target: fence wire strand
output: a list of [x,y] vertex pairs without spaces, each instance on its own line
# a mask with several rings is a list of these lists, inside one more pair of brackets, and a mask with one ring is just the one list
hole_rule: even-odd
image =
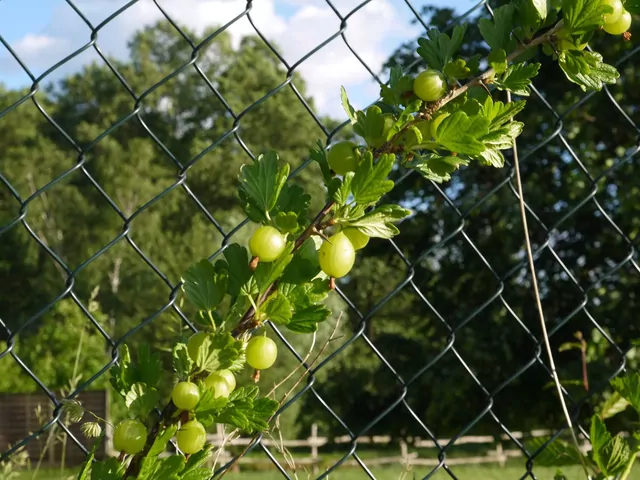
[[[12,358],[49,398],[54,408],[51,418],[38,430],[0,455],[0,462],[57,424],[79,448],[88,453],[82,442],[71,433],[62,418],[62,401],[76,397],[119,360],[119,347],[138,331],[169,310],[192,328],[196,329],[179,307],[177,300],[181,285],[170,281],[132,237],[132,222],[175,189],[181,189],[223,238],[221,248],[211,253],[210,260],[218,257],[233,240],[234,235],[248,223],[246,218],[228,232],[194,193],[189,184],[189,172],[206,154],[232,137],[252,161],[256,156],[242,139],[241,126],[246,115],[284,89],[290,89],[325,135],[327,146],[347,122],[330,131],[294,84],[294,75],[303,63],[313,62],[313,56],[333,41],[342,41],[358,63],[380,84],[381,80],[349,41],[349,19],[374,0],[365,0],[343,15],[331,0],[324,0],[339,22],[339,28],[294,63],[287,62],[256,24],[253,9],[256,2],[248,0],[243,11],[198,44],[190,38],[157,0],[152,3],[189,46],[191,53],[188,61],[138,95],[97,44],[101,30],[140,1],[129,1],[98,24],[93,24],[72,0],[65,1],[90,30],[86,43],[39,75],[35,75],[0,33],[0,43],[32,81],[28,93],[0,112],[0,122],[10,122],[12,112],[27,102],[31,103],[74,151],[76,164],[24,198],[1,171],[0,181],[20,207],[16,217],[0,227],[0,236],[21,225],[64,273],[65,281],[57,296],[14,330],[0,317],[0,330],[6,332],[8,346],[0,356]],[[347,449],[337,461],[317,478],[327,478],[351,457],[367,477],[376,478],[358,451],[358,441],[395,409],[403,409],[433,443],[439,463],[423,478],[429,478],[441,471],[456,480],[455,467],[447,463],[448,455],[455,442],[488,415],[525,457],[523,478],[534,478],[535,459],[546,445],[534,452],[528,450],[500,419],[494,410],[494,400],[499,393],[531,368],[540,367],[552,374],[544,359],[542,341],[525,325],[505,296],[508,282],[522,273],[527,261],[524,257],[506,272],[497,272],[468,234],[468,219],[491,197],[506,189],[512,193],[514,204],[519,200],[514,180],[514,166],[509,162],[504,170],[504,177],[463,211],[439,184],[431,185],[447,207],[455,212],[459,224],[414,258],[407,258],[395,240],[388,241],[405,268],[404,278],[366,311],[362,311],[338,287],[337,291],[357,321],[353,334],[315,366],[310,367],[274,324],[274,332],[309,373],[305,386],[283,405],[281,413],[305,395],[312,395],[351,439]],[[589,310],[589,293],[621,268],[630,268],[639,274],[637,243],[620,228],[596,197],[605,182],[624,164],[632,161],[640,150],[639,145],[620,161],[596,175],[591,174],[563,132],[565,118],[595,97],[596,93],[585,94],[563,113],[557,112],[535,86],[535,80],[531,95],[553,118],[556,127],[529,151],[520,153],[520,161],[524,163],[540,149],[554,142],[559,143],[590,184],[590,191],[553,223],[547,225],[525,201],[531,227],[543,233],[544,239],[534,244],[533,256],[535,260],[548,253],[583,298],[570,313],[549,325],[551,337],[578,314],[584,314],[589,321],[607,340],[619,356],[619,366],[610,378],[625,370],[625,351],[616,345]],[[70,297],[112,349],[112,358],[104,367],[63,398],[49,389],[15,352],[15,339],[61,300]],[[57,123],[36,97],[43,82],[56,71],[89,49],[93,49],[131,97],[133,109],[84,146]],[[120,338],[112,338],[74,291],[78,275],[99,257],[124,240],[166,286],[167,301]],[[35,201],[42,198],[55,186],[77,172],[84,176],[122,221],[122,230],[100,249],[75,268],[68,265],[33,228],[29,220],[29,207]],[[133,212],[123,211],[87,169],[88,156],[99,142],[129,121],[135,121],[175,167],[176,173],[173,183]],[[194,71],[232,119],[232,127],[190,159],[180,160],[145,121],[142,111],[144,99],[189,68]],[[197,62],[204,48],[231,26],[244,18],[286,70],[286,79],[242,110],[235,110]],[[360,338],[399,384],[398,395],[376,416],[358,430],[350,428],[319,392],[317,373],[331,363],[333,359]],[[447,334],[444,347],[407,378],[403,378],[367,334],[367,325],[399,292],[411,292],[430,310]],[[416,270],[424,260],[449,243],[458,239],[474,253],[497,284],[492,296],[456,323],[434,307],[416,281]],[[445,444],[441,444],[434,433],[407,401],[407,393],[415,382],[447,355],[453,355],[485,397],[484,407]],[[494,304],[500,304],[528,338],[533,352],[529,360],[491,390],[485,387],[456,345],[456,337],[468,323]],[[554,245],[566,220],[587,205],[593,206],[629,249],[625,257],[588,285],[580,284]],[[292,478],[259,436],[248,450],[260,448],[284,478]],[[603,93],[632,130],[640,134],[640,129],[606,87]],[[451,22],[448,29],[482,9],[493,14],[486,1],[481,0]],[[574,420],[592,393],[578,400],[562,389]],[[430,26],[410,0],[404,0],[398,4],[412,13],[418,24],[426,29]],[[640,49],[639,45],[619,59],[616,66],[625,65]],[[290,174],[297,176],[312,160],[307,159]],[[567,427],[557,427],[548,443],[562,434]],[[235,458],[215,472],[214,477],[227,470]],[[585,438],[589,434],[578,421],[577,427]],[[407,173],[395,183],[402,183],[413,174]]]

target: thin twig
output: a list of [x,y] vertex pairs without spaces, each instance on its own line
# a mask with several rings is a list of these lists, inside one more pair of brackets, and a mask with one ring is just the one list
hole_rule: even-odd
[[[340,312],[335,325],[330,335],[314,358],[292,387],[287,391],[279,403],[279,408],[284,404],[287,399],[318,360],[333,339],[338,329],[343,312]],[[253,438],[241,453],[232,460],[227,469],[222,472],[218,479],[222,478],[230,469],[235,464],[245,455],[254,442],[261,434],[257,434]],[[286,378],[274,387],[270,394],[274,392],[276,388],[282,385],[293,374],[289,374]],[[307,355],[294,371],[294,372],[304,365],[304,361],[310,356],[311,352],[310,350]],[[266,423],[270,423],[277,413],[274,413]]]
[[[547,330],[542,304],[539,291],[531,244],[527,221],[523,190],[519,165],[519,160],[517,146],[515,139],[514,140],[513,151],[515,174],[520,206],[520,211],[522,222],[529,268],[531,273],[533,289],[545,346],[553,379],[567,424],[571,434],[573,442],[578,454],[588,480],[590,479],[588,468],[583,458],[578,440],[574,430],[571,418],[562,391],[562,386],[557,373],[549,337]],[[507,101],[511,103],[511,94],[507,90]]]

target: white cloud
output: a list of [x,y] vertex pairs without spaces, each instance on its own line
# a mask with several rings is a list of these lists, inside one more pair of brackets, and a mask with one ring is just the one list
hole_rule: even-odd
[[[252,3],[251,18],[261,33],[278,44],[286,61],[292,65],[340,31],[340,19],[326,2],[317,0],[260,0]],[[319,112],[344,117],[339,98],[340,85],[344,85],[357,106],[361,107],[377,98],[378,88],[365,68],[349,50],[341,36],[338,36],[296,67],[307,81],[309,91],[315,98]],[[344,36],[374,73],[378,73],[382,64],[401,41],[414,37],[420,30],[410,24],[402,3],[392,4],[390,0],[374,0],[348,17]],[[87,43],[90,38],[90,30],[73,10],[65,2],[57,8],[44,34],[27,34],[14,45],[30,68],[44,69]],[[244,12],[246,2],[238,0],[165,0],[159,2],[168,15],[179,24],[185,25],[199,33],[212,25],[223,25]],[[99,30],[97,44],[105,54],[122,58],[127,55],[127,42],[135,31],[162,19],[163,15],[152,0],[141,0],[111,20]],[[77,0],[75,3],[93,25],[98,25],[128,2],[124,0]],[[256,33],[245,14],[227,29],[236,44],[242,36]],[[61,69],[58,75],[77,69],[81,64],[98,58],[92,48]],[[342,0],[337,7],[344,17],[360,4],[360,0]]]

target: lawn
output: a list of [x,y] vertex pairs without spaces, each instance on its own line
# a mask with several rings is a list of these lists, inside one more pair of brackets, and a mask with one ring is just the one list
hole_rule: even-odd
[[[524,467],[519,464],[510,464],[503,468],[494,465],[462,466],[451,467],[453,472],[459,480],[516,480],[522,478],[526,472]],[[403,467],[372,468],[372,472],[377,480],[413,480],[415,474],[415,479],[421,479],[432,470],[427,467],[416,467],[410,472],[403,476]],[[238,473],[230,473],[222,477],[227,480],[281,480],[285,477],[275,470],[267,471],[245,471]],[[328,480],[364,480],[370,478],[359,468],[350,467],[340,469],[330,476]],[[66,471],[62,476],[59,470],[43,470],[33,480],[66,480],[72,475],[74,471]],[[555,468],[536,467],[534,473],[539,480],[553,480]],[[584,480],[584,475],[579,467],[564,468],[564,472],[569,480]],[[452,478],[445,471],[440,471],[430,478],[437,480],[448,480]],[[321,473],[309,475],[302,471],[298,473],[297,479],[301,480],[314,479]],[[640,480],[640,468],[636,467],[629,477],[629,480]],[[22,480],[32,480],[32,473],[25,472],[17,479]],[[290,474],[290,478],[297,478]]]

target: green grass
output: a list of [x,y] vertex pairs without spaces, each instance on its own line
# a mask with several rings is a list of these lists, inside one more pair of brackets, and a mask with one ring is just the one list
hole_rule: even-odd
[[[519,462],[513,462],[502,468],[496,465],[479,465],[453,466],[452,470],[459,480],[516,480],[522,478],[525,473],[524,465]],[[421,479],[431,471],[431,467],[421,467],[417,466],[403,477],[404,468],[399,465],[381,468],[372,468],[371,471],[377,480],[412,480],[415,472],[415,479]],[[285,477],[273,469],[266,471],[244,471],[226,474],[222,480],[281,480]],[[358,467],[343,467],[330,476],[328,480],[364,480],[370,478]],[[37,475],[36,480],[66,480],[71,475],[76,471],[68,470],[62,476],[59,470],[43,470]],[[538,480],[552,480],[556,469],[554,468],[536,467],[534,471]],[[584,475],[578,466],[562,469],[569,480],[584,480]],[[304,471],[300,471],[296,477],[300,480],[315,479],[320,473],[308,475]],[[452,478],[444,471],[439,471],[432,478],[436,480],[448,480]],[[628,480],[640,480],[640,467],[636,467],[630,476]],[[17,478],[21,480],[31,480],[33,475],[27,471]],[[295,478],[291,473],[291,478]]]

